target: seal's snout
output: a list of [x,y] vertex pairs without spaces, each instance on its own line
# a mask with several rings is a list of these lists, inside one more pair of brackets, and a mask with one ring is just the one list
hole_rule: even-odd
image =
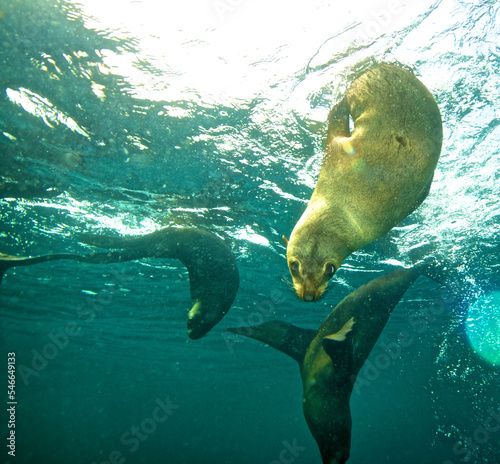
[[305,282],[302,284],[298,284],[295,286],[298,297],[302,300],[306,302],[313,302],[319,299],[323,293],[323,289],[319,287],[313,282]]

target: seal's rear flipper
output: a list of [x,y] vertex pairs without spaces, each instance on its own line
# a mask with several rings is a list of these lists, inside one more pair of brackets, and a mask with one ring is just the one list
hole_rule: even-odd
[[44,255],[33,257],[28,257],[14,256],[0,253],[0,283],[4,275],[7,270],[12,267],[27,266],[49,261],[64,259],[79,260],[83,257],[73,254],[56,254]]
[[252,326],[227,329],[231,332],[258,340],[290,356],[300,364],[303,360],[306,351],[316,334],[317,330],[302,329],[285,322],[275,320]]

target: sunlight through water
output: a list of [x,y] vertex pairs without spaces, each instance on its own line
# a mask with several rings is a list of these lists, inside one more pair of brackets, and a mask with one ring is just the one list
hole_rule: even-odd
[[[428,463],[498,462],[500,429],[485,436],[489,411],[498,411],[500,368],[500,1],[411,0],[0,0],[0,253],[10,256],[105,253],[123,249],[149,253],[131,261],[99,264],[69,260],[48,261],[5,270],[0,289],[0,337],[3,353],[15,351],[18,365],[30,369],[29,386],[17,377],[19,408],[17,462],[57,463],[148,462],[243,464],[278,462],[286,444],[296,443],[301,450],[295,464],[320,462],[319,451],[303,416],[302,385],[296,364],[270,347],[252,340],[227,339],[227,328],[275,320],[314,330],[351,291],[394,269],[428,261],[434,268],[414,282],[395,308],[356,382],[365,381],[350,401],[353,429],[350,463]],[[437,100],[445,131],[441,153],[426,200],[386,235],[349,255],[330,281],[322,298],[313,303],[300,300],[294,290],[282,236],[289,237],[309,202],[323,164],[329,113],[358,76],[382,61],[410,69]],[[168,227],[195,228],[216,234],[233,252],[239,271],[238,295],[224,319],[200,340],[189,340],[186,331],[186,314],[192,293],[190,275],[209,264],[201,251],[189,269],[177,259],[148,254],[169,244],[144,235]],[[134,450],[120,439],[152,417],[156,399],[168,396],[180,407]],[[341,147],[356,170],[362,170],[364,147],[346,139]],[[39,357],[52,351],[59,347],[59,355],[44,362]],[[208,273],[202,285],[216,289]]]
[[481,296],[469,307],[467,321],[467,331],[471,345],[476,352],[487,361],[496,366],[500,366],[500,291],[492,291]]

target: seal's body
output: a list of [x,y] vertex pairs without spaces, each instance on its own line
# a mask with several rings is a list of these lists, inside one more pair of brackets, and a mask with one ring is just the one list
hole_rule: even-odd
[[399,269],[376,279],[360,287],[341,301],[334,309],[317,330],[302,329],[281,321],[270,321],[259,325],[229,329],[235,333],[259,340],[289,355],[299,363],[303,386],[303,412],[309,428],[319,447],[324,464],[341,464],[346,462],[350,454],[351,426],[351,416],[349,403],[356,376],[367,358],[386,324],[392,311],[409,287],[428,266],[422,264],[410,269]]
[[[324,158],[315,190],[305,211],[293,230],[287,245],[287,260],[298,296],[306,302],[318,299],[347,255],[382,236],[420,205],[428,194],[442,145],[442,124],[438,106],[429,91],[412,73],[397,66],[385,64],[367,72],[353,82],[344,98],[331,110]],[[354,128],[351,134],[348,117],[353,119]]]
[[18,266],[25,266],[60,259],[68,259],[86,263],[103,264],[121,262],[145,258],[167,258],[180,260],[186,267],[189,275],[192,306],[187,319],[188,335],[193,339],[201,338],[222,319],[230,308],[236,296],[239,285],[239,274],[235,258],[229,246],[216,235],[200,229],[167,227],[145,235],[129,237],[108,237],[88,235],[81,237],[81,241],[105,248],[119,249],[120,251],[97,253],[82,256],[77,254],[51,254],[33,257],[20,257],[0,254],[0,282],[7,269]]

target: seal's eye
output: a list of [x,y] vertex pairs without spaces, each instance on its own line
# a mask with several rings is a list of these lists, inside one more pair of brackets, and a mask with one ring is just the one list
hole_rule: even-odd
[[332,264],[327,264],[325,267],[325,274],[330,278],[334,275],[336,270],[335,271],[335,266]]
[[298,261],[294,261],[290,263],[290,269],[292,273],[296,273],[299,272],[299,265]]

